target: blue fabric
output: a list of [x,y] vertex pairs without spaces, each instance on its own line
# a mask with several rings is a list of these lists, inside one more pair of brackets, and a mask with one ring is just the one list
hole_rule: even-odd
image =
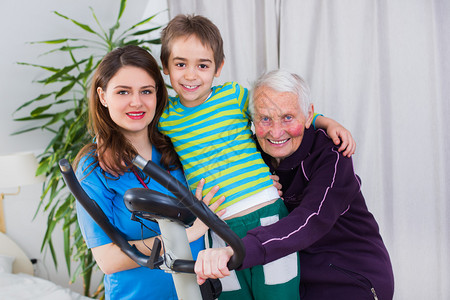
[[[143,220],[144,224],[153,230],[142,229],[139,223],[131,220],[131,214],[125,206],[123,196],[126,190],[137,187],[143,187],[132,172],[128,172],[116,179],[110,179],[106,178],[97,164],[90,166],[95,159],[87,154],[80,162],[76,174],[82,186],[90,197],[97,202],[112,224],[130,240],[138,240],[154,236],[160,233],[157,223],[151,221]],[[171,275],[160,270],[154,270],[144,267],[140,267],[108,275],[104,277],[106,299],[178,299]],[[78,221],[88,248],[92,248],[111,243],[110,239],[88,214],[81,205],[77,204]],[[150,180],[147,185],[150,189],[173,196],[168,190],[154,180]],[[191,243],[191,249],[195,260],[199,251],[204,249],[203,238]],[[181,169],[169,172],[182,183],[187,184]],[[159,152],[153,147],[152,161],[159,164],[161,156]],[[112,177],[109,173],[108,177]]]
[[317,117],[322,116],[323,116],[323,114],[319,114],[315,113],[313,119],[312,124],[314,129],[318,129],[317,128],[315,124]]

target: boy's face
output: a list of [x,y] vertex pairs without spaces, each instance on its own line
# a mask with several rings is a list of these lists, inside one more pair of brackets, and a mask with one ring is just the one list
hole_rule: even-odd
[[206,100],[210,93],[214,77],[218,77],[223,66],[223,62],[215,72],[216,66],[214,62],[214,54],[211,48],[203,45],[199,39],[194,35],[187,37],[181,37],[177,38],[171,42],[171,52],[169,58],[167,67],[163,68],[164,74],[169,75],[172,86],[180,98],[181,103],[187,107],[194,107],[200,105]]

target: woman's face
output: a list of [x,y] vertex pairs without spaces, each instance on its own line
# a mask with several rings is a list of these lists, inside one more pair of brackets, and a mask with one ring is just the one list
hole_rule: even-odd
[[253,119],[257,140],[263,151],[273,157],[278,163],[295,152],[301,144],[305,128],[309,128],[311,124],[313,115],[313,106],[306,117],[301,110],[296,94],[289,92],[278,92],[268,87],[262,86],[255,91],[254,98],[254,112]]
[[132,66],[124,66],[111,78],[104,91],[100,86],[97,90],[101,103],[108,108],[111,119],[122,129],[122,133],[127,137],[147,135],[148,131],[148,126],[154,118],[157,101],[156,85],[154,80],[144,69]]

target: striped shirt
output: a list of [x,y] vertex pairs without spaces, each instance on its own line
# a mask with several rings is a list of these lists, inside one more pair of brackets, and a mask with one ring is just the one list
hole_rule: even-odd
[[169,98],[169,103],[159,121],[159,130],[170,138],[180,158],[190,188],[193,193],[197,185],[202,178],[206,179],[203,195],[207,194],[215,185],[220,185],[220,190],[210,203],[214,202],[223,195],[227,198],[219,209],[227,207],[243,199],[251,196],[272,186],[269,170],[256,147],[255,142],[252,138],[251,124],[248,109],[248,90],[233,81],[220,86],[213,87],[210,97],[203,103],[195,107],[186,107],[181,104],[178,96]]

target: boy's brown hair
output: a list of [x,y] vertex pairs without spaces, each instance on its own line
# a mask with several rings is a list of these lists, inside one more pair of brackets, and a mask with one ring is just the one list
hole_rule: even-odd
[[215,69],[216,72],[224,60],[223,41],[219,30],[216,25],[207,18],[199,15],[187,15],[179,14],[170,21],[166,27],[162,30],[161,39],[162,44],[160,57],[163,67],[168,68],[168,63],[171,51],[171,42],[177,38],[182,37],[187,37],[194,35],[199,39],[204,46],[209,46],[212,50],[214,55]]

